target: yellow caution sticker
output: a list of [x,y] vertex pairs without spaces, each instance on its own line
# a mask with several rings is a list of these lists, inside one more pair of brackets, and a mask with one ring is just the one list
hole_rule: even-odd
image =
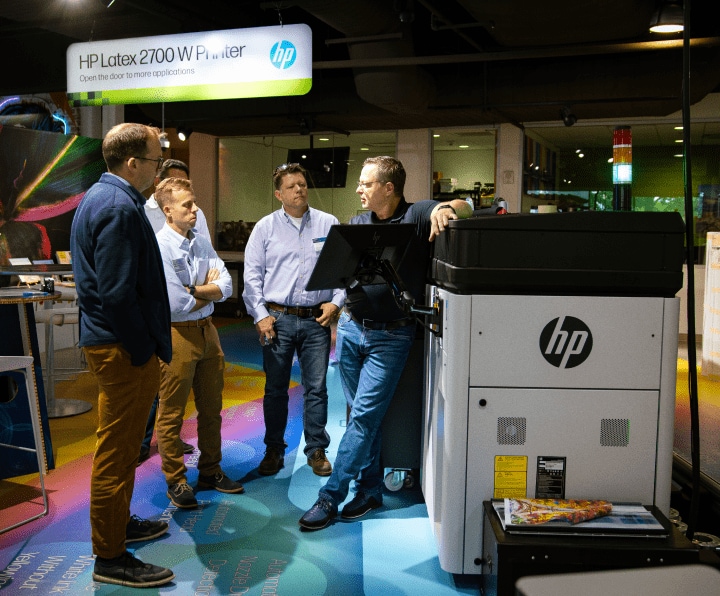
[[495,456],[494,487],[493,498],[499,499],[504,498],[525,498],[527,491],[527,468],[528,460],[527,456]]

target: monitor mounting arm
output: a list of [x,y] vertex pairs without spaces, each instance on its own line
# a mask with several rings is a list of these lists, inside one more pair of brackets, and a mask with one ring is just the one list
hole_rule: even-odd
[[438,332],[430,327],[416,315],[422,315],[425,317],[432,317],[431,322],[437,327],[439,315],[439,308],[432,306],[416,305],[413,297],[406,288],[402,280],[389,260],[383,259],[372,259],[372,263],[370,263],[356,276],[356,280],[361,283],[360,281],[369,270],[381,276],[389,287],[398,306],[406,313],[410,315],[414,315],[419,322],[427,329],[436,335]]

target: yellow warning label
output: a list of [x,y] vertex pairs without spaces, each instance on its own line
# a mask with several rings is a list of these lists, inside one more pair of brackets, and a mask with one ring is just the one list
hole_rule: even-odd
[[528,460],[527,456],[495,456],[495,472],[504,471],[527,471],[527,466]]
[[527,493],[527,456],[496,456],[495,461],[494,484],[493,498],[525,498]]

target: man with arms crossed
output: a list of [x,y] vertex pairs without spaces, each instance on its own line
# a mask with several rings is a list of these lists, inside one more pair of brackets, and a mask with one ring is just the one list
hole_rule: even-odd
[[182,444],[179,435],[190,391],[194,392],[197,419],[199,488],[211,488],[224,493],[243,493],[243,486],[227,477],[220,467],[221,451],[222,398],[225,361],[217,330],[211,321],[215,301],[223,301],[232,294],[232,281],[229,273],[207,238],[196,233],[197,207],[191,182],[185,179],[169,178],[160,183],[156,190],[156,198],[166,217],[166,223],[156,236],[162,257],[168,288],[171,316],[173,359],[169,364],[161,364],[162,373],[157,421],[157,435],[163,470],[168,486],[167,495],[178,508],[196,508],[198,504],[193,491],[187,483]]
[[338,218],[308,206],[308,193],[305,169],[297,163],[279,165],[273,173],[274,194],[283,207],[259,221],[254,227],[245,249],[243,298],[248,312],[253,318],[263,351],[263,366],[266,376],[263,404],[266,452],[258,468],[260,475],[273,475],[283,467],[286,444],[284,438],[288,418],[289,386],[294,353],[298,353],[304,390],[303,422],[307,462],[318,476],[328,476],[333,469],[325,453],[331,439],[326,430],[328,402],[326,379],[331,340],[330,325],[344,301],[344,290],[305,291],[305,287],[319,255],[330,227],[338,223]]
[[145,198],[141,193],[151,185],[162,160],[158,129],[126,122],[112,128],[103,140],[102,151],[108,170],[86,193],[76,211],[71,230],[71,247],[80,314],[80,341],[90,370],[96,378],[99,386],[97,439],[90,481],[90,516],[92,547],[96,558],[93,575],[95,581],[135,587],[153,587],[170,582],[175,577],[171,570],[142,562],[126,550],[125,543],[155,538],[168,531],[167,523],[147,521],[130,515],[138,453],[150,407],[160,385],[160,361],[170,362],[172,356],[169,304],[161,257],[152,229],[143,210]]
[[[161,181],[167,178],[175,178],[190,179],[188,166],[185,162],[175,159],[166,159],[163,163],[156,176],[154,182],[154,186],[157,187]],[[147,200],[144,207],[147,216],[156,234],[164,225],[166,220],[165,215],[158,203],[153,193]],[[206,218],[202,210],[198,206],[197,215],[197,222],[195,228],[199,234],[203,235],[212,242],[212,237],[209,230]]]
[[[299,525],[306,530],[316,530],[326,527],[337,514],[338,507],[347,497],[351,481],[356,480],[356,496],[342,509],[342,518],[355,519],[382,505],[382,472],[380,468],[381,440],[381,423],[394,394],[416,334],[416,320],[397,305],[387,283],[358,286],[348,290],[345,308],[338,321],[336,352],[339,364],[340,376],[347,403],[351,407],[350,418],[339,446],[334,469],[327,483],[319,492],[318,501],[300,518]],[[448,220],[470,217],[473,210],[466,201],[459,199],[444,203],[428,200],[410,204],[403,197],[406,174],[402,164],[393,157],[369,157],[364,163],[357,189],[362,207],[369,211],[351,219],[350,224],[415,224],[415,232],[406,257],[398,269],[398,274],[415,300],[424,303],[425,284],[433,239],[446,228]]]
[[[174,178],[189,179],[189,169],[185,162],[175,159],[165,159],[154,180],[154,186],[157,187],[162,180],[172,177]],[[155,397],[146,426],[146,433],[140,448],[139,465],[149,459],[151,443],[155,425],[159,397]],[[164,225],[166,220],[165,214],[159,206],[153,193],[147,200],[144,206],[146,214],[156,235]],[[199,234],[203,235],[212,242],[206,219],[201,209],[198,206],[197,215],[197,220],[195,228]],[[194,452],[194,445],[182,441],[184,453],[189,454]]]

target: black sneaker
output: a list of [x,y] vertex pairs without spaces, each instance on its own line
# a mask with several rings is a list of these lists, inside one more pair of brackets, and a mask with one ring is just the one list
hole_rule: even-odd
[[299,524],[302,528],[310,530],[318,530],[327,526],[333,518],[337,517],[337,507],[329,500],[321,495],[311,509],[304,514],[299,521]]
[[156,538],[166,533],[169,527],[167,522],[146,520],[141,518],[136,515],[132,515],[127,525],[126,532],[126,543],[151,540]]
[[168,583],[174,579],[174,573],[169,569],[154,565],[144,563],[126,551],[123,555],[110,559],[104,559],[100,557],[96,557],[92,576],[95,581],[125,586],[142,588],[159,586]]
[[276,474],[284,465],[284,452],[275,447],[268,447],[264,457],[258,467],[258,473],[267,476]]
[[372,510],[382,506],[382,501],[372,496],[368,497],[362,492],[358,492],[354,498],[344,506],[341,515],[345,519],[356,519],[363,516]]
[[232,480],[222,472],[219,472],[212,476],[207,476],[199,475],[198,482],[198,488],[211,488],[223,493],[238,494],[244,492],[244,487],[238,482]]
[[168,487],[167,496],[176,507],[186,509],[193,509],[199,507],[192,488],[185,482],[181,483],[173,484]]
[[181,442],[183,449],[183,453],[186,454],[190,454],[194,453],[195,449],[196,448],[192,445],[181,440]]

